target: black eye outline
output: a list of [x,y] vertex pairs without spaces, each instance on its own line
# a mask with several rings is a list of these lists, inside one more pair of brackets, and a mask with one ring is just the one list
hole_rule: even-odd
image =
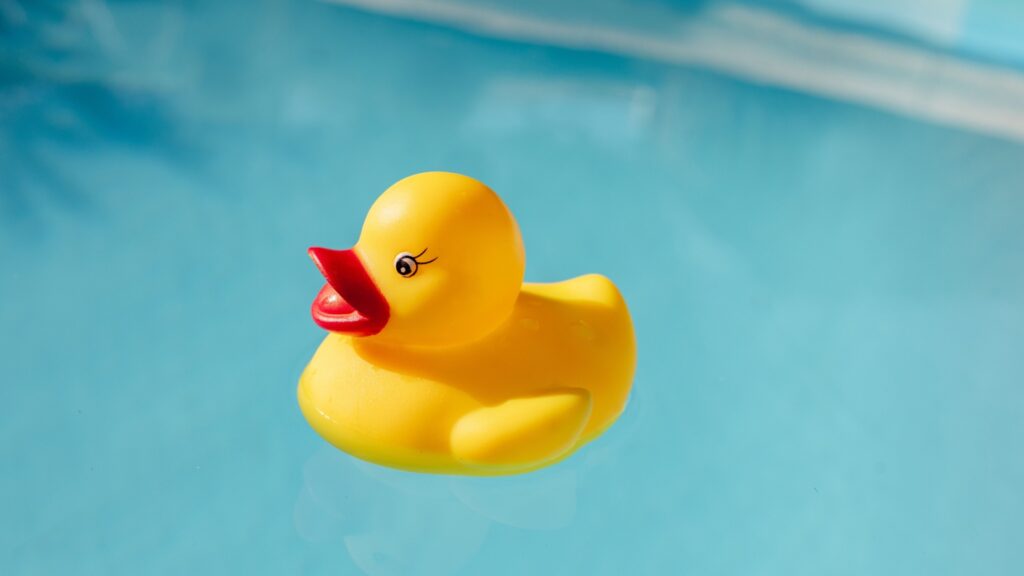
[[424,248],[419,254],[413,255],[408,252],[402,252],[395,256],[394,264],[396,271],[400,275],[407,278],[414,276],[418,271],[419,266],[431,263],[438,259],[437,257],[424,261],[417,260],[426,253],[427,248]]

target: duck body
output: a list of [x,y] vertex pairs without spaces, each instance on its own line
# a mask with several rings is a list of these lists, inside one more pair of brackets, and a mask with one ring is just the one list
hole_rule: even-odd
[[[620,415],[627,401],[635,363],[635,348],[630,317],[618,290],[604,276],[590,275],[554,284],[525,284],[509,320],[488,336],[470,344],[436,349],[387,346],[340,334],[328,334],[300,379],[298,398],[304,415],[317,432],[337,447],[366,460],[393,467],[420,471],[488,475],[525,472],[561,459],[601,433]],[[493,416],[491,425],[467,425],[479,414]]]
[[[313,248],[310,254],[328,281],[313,305],[314,320],[330,331],[298,380],[299,407],[314,430],[335,446],[362,459],[392,467],[422,472],[474,475],[499,475],[527,472],[559,461],[606,430],[626,407],[636,362],[634,331],[627,306],[613,282],[596,273],[553,284],[522,284],[522,249],[514,219],[493,192],[468,177],[444,173],[426,173],[403,180],[387,191],[372,208],[357,247],[347,252]],[[448,239],[448,235],[467,227],[473,231],[469,238]]]

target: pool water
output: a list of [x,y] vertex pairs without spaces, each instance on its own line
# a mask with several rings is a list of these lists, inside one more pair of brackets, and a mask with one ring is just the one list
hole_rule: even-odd
[[[1024,569],[1024,138],[919,117],[695,65],[504,38],[429,21],[316,2],[104,3],[96,0],[73,5],[5,3],[0,79],[0,573],[9,574],[917,574],[1020,574]],[[624,417],[601,438],[558,466],[525,476],[476,479],[403,473],[363,463],[331,448],[306,425],[294,400],[297,377],[324,334],[308,316],[322,279],[304,253],[308,245],[349,246],[372,200],[397,178],[428,169],[472,174],[498,191],[516,214],[526,243],[528,280],[548,282],[594,271],[616,281],[633,311],[639,356],[633,396]]]

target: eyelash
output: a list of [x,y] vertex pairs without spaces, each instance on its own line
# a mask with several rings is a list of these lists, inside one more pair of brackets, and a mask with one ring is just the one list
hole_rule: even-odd
[[428,248],[424,248],[419,254],[412,256],[413,260],[417,262],[417,264],[422,265],[431,263],[437,260],[437,256],[429,260],[424,261],[420,261],[419,258],[427,252]]

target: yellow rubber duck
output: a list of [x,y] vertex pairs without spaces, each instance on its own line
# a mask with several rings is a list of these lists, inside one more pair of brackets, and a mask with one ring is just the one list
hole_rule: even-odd
[[525,257],[518,225],[505,204],[491,189],[475,179],[454,173],[432,172],[407,177],[386,190],[370,208],[357,245],[349,251],[310,247],[309,254],[327,281],[311,306],[315,323],[330,331],[301,376],[298,387],[298,403],[311,426],[333,445],[362,459],[397,468],[423,472],[474,475],[500,475],[526,472],[557,462],[602,433],[624,410],[635,370],[635,342],[630,314],[618,290],[606,277],[592,274],[552,284],[523,284]]

